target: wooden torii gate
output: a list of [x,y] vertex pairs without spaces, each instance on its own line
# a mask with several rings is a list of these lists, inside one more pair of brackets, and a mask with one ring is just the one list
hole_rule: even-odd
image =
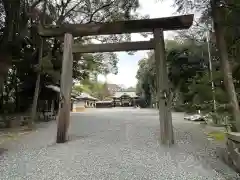
[[[171,107],[170,103],[168,100],[170,97],[170,93],[167,74],[165,48],[163,31],[184,29],[188,29],[192,25],[193,19],[193,14],[188,15],[176,16],[163,18],[121,21],[105,23],[83,24],[66,24],[59,26],[44,26],[46,27],[39,26],[38,32],[41,37],[51,37],[64,36],[64,44],[62,68],[61,79],[61,99],[58,117],[58,122],[57,143],[64,143],[67,139],[67,131],[69,126],[70,112],[70,97],[72,86],[72,78],[73,58],[72,53],[83,53],[106,52],[125,51],[146,50],[155,49],[155,60],[157,72],[157,96],[159,104],[159,110],[160,132],[161,143],[170,145],[174,143],[173,128],[172,124]],[[154,38],[149,41],[127,42],[122,43],[100,44],[93,44],[85,45],[73,44],[73,37],[82,36],[104,35],[130,33],[139,33],[142,32],[153,32]]]

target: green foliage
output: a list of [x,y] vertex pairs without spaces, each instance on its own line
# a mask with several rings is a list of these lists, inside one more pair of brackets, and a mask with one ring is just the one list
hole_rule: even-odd
[[[62,48],[63,38],[60,37],[48,39],[44,39],[42,67],[38,67],[38,56],[40,39],[37,32],[37,26],[42,20],[44,14],[46,18],[45,25],[57,24],[58,25],[72,23],[94,23],[110,21],[143,18],[135,11],[139,6],[139,2],[135,0],[131,0],[127,1],[123,0],[89,0],[77,1],[73,0],[63,1],[48,1],[45,15],[43,11],[43,1],[40,0],[32,1],[21,0],[17,1],[2,0],[0,3],[0,25],[3,33],[0,34],[0,62],[6,62],[11,64],[8,76],[3,85],[0,81],[0,91],[3,87],[4,93],[0,92],[0,103],[0,110],[4,109],[3,104],[6,108],[9,99],[13,99],[18,110],[19,106],[23,98],[25,101],[24,106],[30,106],[32,103],[32,99],[35,87],[36,76],[37,72],[41,71],[41,90],[45,85],[52,84],[60,84],[60,76],[62,60]],[[75,54],[73,64],[73,78],[77,80],[89,79],[89,76],[93,74],[100,74],[117,73],[117,65],[118,59],[116,53],[96,53],[94,54]],[[124,35],[116,35],[92,37],[85,37],[75,38],[75,42],[86,44],[98,41],[101,42],[117,42],[130,40],[130,34]],[[92,86],[85,86],[83,91],[95,92]],[[13,78],[9,78],[14,66]],[[1,75],[1,81],[8,74]]]
[[[181,101],[181,103],[192,102],[198,100],[197,96],[201,96],[196,92],[198,91],[206,90],[209,88],[198,85],[200,79],[204,74],[207,69],[207,62],[202,55],[202,53],[197,49],[202,49],[202,51],[206,51],[203,47],[204,43],[201,45],[191,42],[191,44],[189,40],[185,40],[181,42],[179,41],[167,41],[166,45],[167,53],[167,62],[168,74],[170,82],[170,87],[172,88],[174,96],[174,101],[179,104],[180,103],[175,101]],[[139,69],[137,73],[138,85],[138,91],[144,93],[146,98],[156,99],[156,67],[154,63],[154,57],[151,53],[148,58],[140,61],[139,65]]]
[[136,90],[138,94],[143,94],[145,98],[147,106],[151,106],[152,101],[154,101],[154,96],[152,95],[156,94],[156,73],[153,58],[153,54],[149,54],[149,58],[148,59],[144,59],[139,61],[139,69],[137,73],[136,78],[138,79],[137,90]]
[[74,85],[73,88],[73,90],[79,94],[83,92],[87,93],[91,93],[91,91],[88,85]]
[[83,93],[82,92],[90,94],[92,96],[101,100],[104,100],[110,96],[112,96],[111,95],[108,90],[107,84],[105,83],[98,82],[93,80],[85,79],[86,80],[82,80],[80,84],[75,85],[73,88],[73,90],[79,93]]
[[[230,107],[230,102],[234,110],[231,112],[234,118],[228,118],[235,121],[239,121],[238,105],[232,101],[236,102],[235,93],[239,98],[239,84],[240,80],[239,65],[239,53],[240,45],[239,41],[240,33],[239,29],[240,1],[238,0],[225,1],[217,0],[208,0],[204,1],[200,0],[173,0],[178,13],[185,14],[197,12],[198,16],[195,20],[192,27],[188,30],[182,31],[174,38],[179,44],[172,42],[166,44],[175,47],[178,51],[183,49],[187,46],[187,52],[190,53],[193,59],[197,60],[201,59],[208,60],[207,47],[205,41],[206,32],[214,28],[215,32],[210,33],[210,39],[211,57],[213,68],[213,80],[215,87],[215,92],[214,94],[218,105],[217,109],[218,115],[223,115],[223,112],[228,114],[222,116],[229,117]],[[201,75],[192,76],[186,80],[185,78],[189,75],[187,72],[193,68],[187,67],[187,69],[176,71],[171,80],[174,86],[173,89],[180,87],[180,92],[184,100],[181,106],[185,106],[189,110],[200,108],[206,111],[211,111],[212,103],[212,92],[209,73],[207,69],[203,70]],[[230,63],[232,71],[225,66],[220,67],[219,61],[221,60],[222,65]],[[179,57],[173,56],[170,61],[175,58],[179,61]],[[232,130],[236,129],[236,124],[232,125]],[[178,74],[181,80],[179,82],[177,78]],[[217,17],[217,12],[219,12],[219,17]],[[181,83],[183,83],[183,88],[181,88]],[[218,117],[214,119],[224,119]],[[172,63],[170,67],[175,66]],[[232,79],[231,73],[234,75]],[[179,86],[175,86],[177,82]],[[234,83],[234,87],[230,85]],[[213,23],[214,21],[214,27],[212,27]],[[223,85],[223,78],[225,83]]]
[[[192,36],[193,32],[186,32],[186,31],[177,35],[174,40],[166,41],[168,74],[172,91],[174,95],[172,104],[175,110],[179,111],[196,112],[196,110],[208,111],[212,111],[213,107],[213,103],[212,98],[213,98],[212,89],[208,67],[208,52],[207,45],[204,38]],[[140,61],[137,76],[138,81],[137,88],[139,94],[151,94],[144,96],[152,99],[156,99],[156,77],[154,61],[154,56],[152,55],[145,59]],[[213,46],[211,46],[213,70],[213,80],[215,87],[215,97],[218,104],[226,104],[228,101],[226,91],[223,84],[223,75],[219,68],[219,63],[217,54]],[[238,71],[237,64],[234,72]],[[149,91],[150,87],[154,88]],[[228,111],[226,108],[224,112]],[[235,76],[237,76],[237,72]]]

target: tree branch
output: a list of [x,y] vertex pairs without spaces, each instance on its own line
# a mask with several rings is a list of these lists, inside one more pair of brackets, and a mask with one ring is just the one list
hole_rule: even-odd
[[88,22],[89,23],[91,23],[95,14],[99,11],[107,7],[108,7],[113,4],[113,1],[109,3],[102,6],[98,8],[92,13]]
[[72,0],[67,0],[67,2],[65,4],[63,0],[61,0],[61,4],[62,8],[60,17],[64,15],[64,12],[66,8],[71,1]]
[[32,11],[37,5],[43,1],[44,0],[37,0],[34,2],[33,3],[31,6],[30,11]]
[[62,8],[62,12],[57,22],[57,24],[61,24],[62,22],[69,14],[70,13],[79,5],[80,5],[81,1],[76,4],[64,14],[65,8],[66,10],[67,4],[72,0],[68,0],[66,4],[66,8],[65,6],[64,11]]

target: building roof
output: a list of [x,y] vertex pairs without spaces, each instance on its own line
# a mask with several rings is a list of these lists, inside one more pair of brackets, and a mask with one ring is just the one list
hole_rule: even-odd
[[113,88],[113,89],[118,88],[122,89],[120,88],[122,87],[116,84],[107,84],[108,88]]
[[[83,93],[85,92],[81,93],[78,97],[78,92],[73,90],[71,93],[72,98],[70,99],[74,100],[81,99],[94,100],[98,100],[98,99],[93,97],[87,93]],[[45,87],[51,89],[54,91],[60,93],[60,87],[53,85],[49,85]]]
[[60,92],[60,87],[59,87],[55,85],[48,85],[45,87],[51,89],[56,92]]
[[136,88],[134,87],[130,87],[125,89],[122,91],[129,92],[135,92],[136,90]]
[[120,98],[122,96],[126,95],[132,97],[130,98],[138,97],[136,94],[136,92],[130,92],[122,91],[118,91],[117,93],[116,91],[113,97],[116,98]]
[[112,103],[112,101],[98,101],[95,103]]
[[108,92],[109,90],[110,94],[114,94],[115,92],[120,91],[123,89],[122,87],[116,84],[107,84]]
[[85,92],[81,93],[78,97],[77,95],[76,99],[81,99],[94,100],[98,100],[98,99],[93,97],[87,93],[83,93]]
[[[47,85],[46,88],[50,89],[55,92],[60,93],[61,91],[60,87],[55,85]],[[77,96],[77,92],[76,91],[72,91],[71,94],[72,99],[74,100],[74,98],[72,98]]]

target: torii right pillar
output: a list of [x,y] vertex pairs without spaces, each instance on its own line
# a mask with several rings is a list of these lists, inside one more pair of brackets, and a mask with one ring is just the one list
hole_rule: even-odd
[[155,55],[156,72],[157,78],[157,97],[159,105],[159,111],[160,131],[160,138],[161,144],[170,145],[174,144],[174,138],[172,121],[171,106],[170,98],[171,94],[169,87],[166,58],[165,47],[163,30],[161,29],[154,29]]

